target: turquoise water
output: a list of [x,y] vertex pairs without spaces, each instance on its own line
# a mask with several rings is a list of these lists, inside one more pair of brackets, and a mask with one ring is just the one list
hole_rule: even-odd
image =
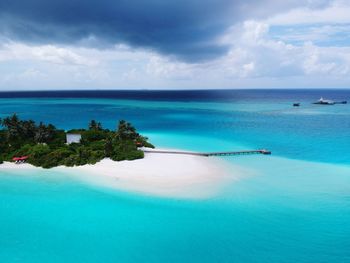
[[[256,262],[350,262],[350,138],[350,104],[325,107],[309,104],[326,93],[330,99],[350,99],[350,91],[285,91],[225,92],[221,95],[184,93],[149,95],[141,98],[133,96],[122,97],[113,95],[105,98],[50,97],[30,96],[19,98],[0,98],[0,117],[17,111],[21,117],[47,121],[66,129],[85,126],[90,118],[99,119],[106,127],[113,128],[117,120],[123,118],[131,121],[158,146],[203,151],[267,148],[273,152],[273,156],[245,156],[224,158],[229,162],[251,170],[252,174],[228,186],[210,200],[188,200],[137,195],[132,193],[114,191],[85,184],[71,176],[46,170],[32,172],[0,170],[0,262]],[[303,103],[301,108],[290,107],[296,101]]]

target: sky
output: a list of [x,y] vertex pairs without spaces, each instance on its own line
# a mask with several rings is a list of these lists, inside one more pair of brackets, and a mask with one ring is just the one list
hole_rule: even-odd
[[121,89],[213,89],[278,88],[350,88],[350,0],[159,0],[0,0],[0,91],[13,90]]

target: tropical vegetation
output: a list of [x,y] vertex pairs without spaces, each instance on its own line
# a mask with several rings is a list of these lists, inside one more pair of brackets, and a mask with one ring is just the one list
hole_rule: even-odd
[[[4,161],[10,161],[16,156],[28,156],[27,162],[35,166],[46,168],[52,168],[60,165],[69,166],[76,166],[88,164],[93,164],[107,157],[115,161],[139,159],[144,157],[144,153],[138,148],[142,146],[153,148],[155,147],[148,142],[148,138],[140,135],[132,124],[123,120],[120,120],[115,131],[103,128],[101,123],[91,119],[87,129],[77,129],[66,131],[56,128],[53,124],[36,123],[32,120],[21,120],[15,113],[11,116],[0,119],[0,125],[4,128],[0,130],[0,164]],[[81,138],[80,142],[66,144],[66,133],[75,134],[80,134]]]

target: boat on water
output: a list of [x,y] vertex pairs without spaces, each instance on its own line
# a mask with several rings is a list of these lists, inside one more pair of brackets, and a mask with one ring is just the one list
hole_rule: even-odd
[[341,101],[339,102],[335,102],[335,104],[347,104],[347,101]]
[[322,97],[317,101],[312,104],[328,105],[334,105],[335,103],[334,101],[330,100],[323,99]]

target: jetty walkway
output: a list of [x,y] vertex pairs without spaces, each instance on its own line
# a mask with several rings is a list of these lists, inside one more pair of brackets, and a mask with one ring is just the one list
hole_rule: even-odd
[[197,152],[177,151],[165,150],[143,150],[144,153],[153,153],[172,154],[183,154],[188,155],[203,156],[207,157],[214,156],[225,156],[242,155],[255,154],[259,154],[270,155],[271,151],[265,149],[261,149],[259,150],[250,150],[236,151],[216,152],[209,152],[205,153]]

